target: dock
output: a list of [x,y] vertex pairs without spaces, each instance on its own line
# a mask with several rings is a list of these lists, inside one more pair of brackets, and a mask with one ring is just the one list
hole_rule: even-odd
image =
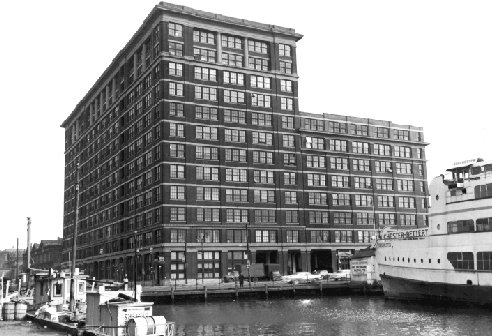
[[311,296],[350,295],[355,287],[348,281],[325,281],[310,283],[289,284],[279,281],[252,282],[251,285],[246,281],[241,288],[238,283],[228,283],[207,281],[202,284],[199,280],[190,284],[180,284],[164,286],[144,286],[141,296],[143,301],[151,301],[157,304],[168,303],[173,303],[177,301],[198,301],[218,299],[244,299],[253,298],[258,299],[302,297]]

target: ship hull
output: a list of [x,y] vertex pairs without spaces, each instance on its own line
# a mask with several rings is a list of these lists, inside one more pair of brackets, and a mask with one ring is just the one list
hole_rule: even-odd
[[483,286],[460,284],[454,284],[438,282],[430,282],[424,281],[390,276],[390,275],[380,274],[385,296],[389,298],[412,300],[447,301],[455,301],[483,305],[492,305],[492,286]]

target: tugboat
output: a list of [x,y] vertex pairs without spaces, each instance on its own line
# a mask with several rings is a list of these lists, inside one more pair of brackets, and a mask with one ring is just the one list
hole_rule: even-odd
[[474,159],[456,163],[443,174],[433,179],[429,188],[432,205],[429,217],[429,227],[404,231],[383,230],[382,237],[376,244],[376,257],[384,293],[387,297],[405,299],[431,299],[467,302],[488,305],[492,304],[492,162],[486,162],[482,159]]

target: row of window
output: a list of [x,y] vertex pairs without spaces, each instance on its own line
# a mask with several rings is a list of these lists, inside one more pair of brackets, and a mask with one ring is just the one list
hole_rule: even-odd
[[[243,50],[245,42],[247,41],[248,51],[260,54],[269,54],[269,42],[251,39],[245,40],[243,37],[229,34],[221,34],[214,32],[195,28],[193,31],[193,42],[203,44],[216,45],[216,38],[220,35],[220,43],[223,48],[226,48],[239,50]],[[184,26],[181,24],[170,22],[168,24],[168,33],[169,37],[179,39],[183,38]],[[292,57],[292,46],[280,43],[279,45],[278,55],[284,57]]]
[[451,221],[447,223],[447,232],[452,234],[453,233],[475,232],[492,231],[492,217],[486,217],[484,218],[479,218],[475,221],[471,219],[463,220]]

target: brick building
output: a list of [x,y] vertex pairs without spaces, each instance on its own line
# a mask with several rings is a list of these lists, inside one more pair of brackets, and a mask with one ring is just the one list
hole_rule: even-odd
[[382,226],[413,227],[426,225],[426,171],[422,128],[389,122],[328,114],[299,112],[296,43],[303,37],[292,29],[228,17],[161,2],[151,12],[138,30],[63,123],[66,133],[64,234],[63,255],[67,265],[70,258],[75,219],[77,162],[80,166],[80,193],[77,253],[77,265],[94,277],[120,279],[125,272],[131,277],[136,247],[138,279],[187,278],[219,278],[235,265],[248,262],[278,263],[283,274],[303,270],[340,268],[347,255],[368,245],[370,237]]
[[[32,245],[30,253],[31,260],[30,265],[31,268],[48,270],[52,268],[56,270],[60,269],[62,261],[63,243],[63,238],[59,238],[52,240],[41,240],[40,243],[36,243]],[[27,252],[24,252],[23,257],[24,265],[28,266],[27,265]]]

